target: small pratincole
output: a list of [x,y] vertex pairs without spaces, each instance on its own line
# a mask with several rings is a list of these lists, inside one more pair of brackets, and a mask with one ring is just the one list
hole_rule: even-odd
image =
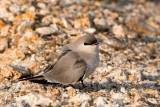
[[99,48],[97,40],[93,35],[84,35],[86,36],[82,36],[79,38],[74,42],[66,45],[62,48],[62,52],[61,54],[55,62],[48,68],[44,74],[32,77],[20,79],[21,80],[31,80],[42,79],[52,83],[59,83],[65,85],[69,84],[73,84],[79,81],[81,81],[83,86],[84,86],[83,81],[86,78],[91,75],[99,64]]

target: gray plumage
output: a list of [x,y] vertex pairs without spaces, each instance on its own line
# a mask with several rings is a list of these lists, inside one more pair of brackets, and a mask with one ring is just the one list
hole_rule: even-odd
[[60,55],[55,63],[54,63],[47,69],[46,70],[44,74],[37,76],[24,79],[21,80],[28,80],[26,79],[32,80],[37,79],[39,78],[44,79],[50,82],[65,84],[72,84],[82,80],[86,78],[93,73],[95,69],[98,66],[99,62],[99,52],[97,39],[93,36],[91,35],[87,35],[79,38],[74,42],[66,45],[63,47],[61,55]]

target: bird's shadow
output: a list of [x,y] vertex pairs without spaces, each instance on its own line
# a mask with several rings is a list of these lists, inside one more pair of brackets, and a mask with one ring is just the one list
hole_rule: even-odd
[[[110,91],[111,90],[115,90],[117,92],[121,92],[121,86],[126,87],[124,88],[128,91],[131,91],[131,89],[135,89],[134,88],[138,90],[141,89],[145,90],[148,89],[154,89],[155,85],[157,85],[158,88],[159,86],[159,88],[156,89],[160,92],[160,88],[160,84],[154,84],[152,82],[150,83],[144,83],[140,84],[140,83],[130,85],[130,82],[127,82],[121,81],[121,83],[120,83],[113,81],[102,82],[103,83],[95,82],[94,83],[86,82],[84,83],[85,87],[79,82],[78,82],[75,84],[63,85],[59,83],[52,83],[48,82],[45,80],[31,80],[31,82],[32,82],[45,85],[46,86],[61,87],[63,88],[72,87],[75,89],[78,89],[85,92],[97,92],[101,90],[106,90]],[[160,77],[156,76],[148,76],[144,75],[142,79],[142,81],[149,80],[151,81],[160,80]]]

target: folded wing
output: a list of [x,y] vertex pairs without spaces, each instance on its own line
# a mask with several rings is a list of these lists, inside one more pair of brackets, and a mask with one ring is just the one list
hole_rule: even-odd
[[85,61],[75,52],[71,51],[68,51],[60,57],[56,62],[53,68],[49,71],[43,74],[44,78],[49,81],[52,82],[54,82],[64,84],[69,84],[74,83],[80,80],[84,75],[87,69],[87,65]]

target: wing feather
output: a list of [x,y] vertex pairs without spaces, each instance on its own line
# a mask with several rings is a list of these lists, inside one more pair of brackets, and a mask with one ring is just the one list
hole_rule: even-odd
[[52,69],[44,74],[45,79],[52,82],[60,83],[65,84],[69,84],[77,82],[79,79],[83,77],[87,69],[87,65],[85,61],[75,52],[71,51],[67,51],[64,55],[60,57],[60,58],[56,63]]

